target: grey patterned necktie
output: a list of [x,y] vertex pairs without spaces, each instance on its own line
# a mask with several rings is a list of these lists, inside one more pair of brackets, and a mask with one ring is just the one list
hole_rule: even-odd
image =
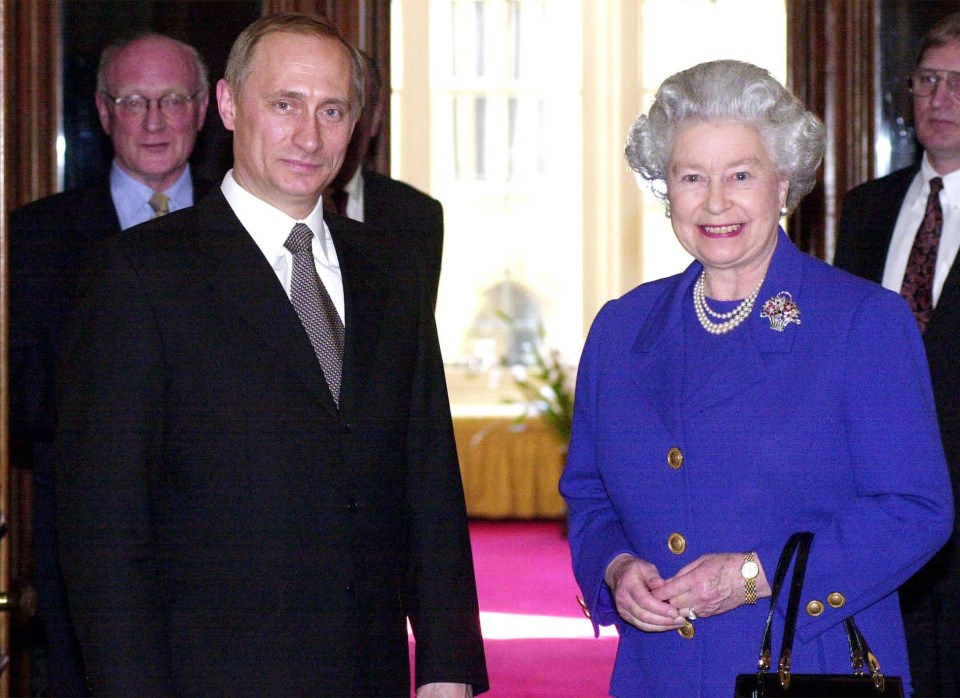
[[302,223],[297,223],[283,245],[293,254],[293,267],[291,279],[291,301],[308,335],[322,369],[334,401],[339,405],[344,345],[344,326],[329,294],[317,274],[312,248],[313,233],[309,227]]

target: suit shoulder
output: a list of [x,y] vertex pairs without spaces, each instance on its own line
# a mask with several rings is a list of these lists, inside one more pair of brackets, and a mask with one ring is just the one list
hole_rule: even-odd
[[611,320],[615,325],[630,324],[629,319],[644,315],[653,307],[665,297],[677,292],[686,274],[682,273],[643,283],[617,298],[607,301],[598,313],[597,320]]
[[876,196],[880,193],[898,189],[905,189],[912,181],[919,169],[918,165],[912,165],[884,176],[864,182],[850,190],[847,194],[847,198],[870,197]]
[[374,192],[381,191],[388,196],[401,197],[410,200],[415,200],[425,204],[440,205],[438,200],[413,186],[380,173],[364,169],[363,174],[365,187]]
[[883,287],[880,284],[805,254],[804,297],[812,298],[817,306],[825,309],[825,317],[832,318],[838,321],[865,308],[871,308],[871,313],[891,313],[901,314],[907,306],[900,294]]
[[[85,199],[93,195],[98,195],[103,187],[95,187],[81,187],[50,195],[31,202],[13,211],[10,219],[11,225],[20,228],[28,228],[55,218],[61,221],[66,217],[72,217],[81,206]],[[104,192],[109,196],[109,189]]]

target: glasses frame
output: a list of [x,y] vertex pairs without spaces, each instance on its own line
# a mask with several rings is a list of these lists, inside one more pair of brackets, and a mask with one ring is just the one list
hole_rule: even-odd
[[[938,85],[943,84],[946,91],[953,99],[960,100],[960,71],[926,69],[922,68],[906,76],[909,93],[918,97],[928,97],[934,94]],[[926,91],[918,91],[914,85],[914,80],[920,78],[922,73],[935,79],[931,82],[927,81],[921,83]],[[951,88],[950,83],[955,83],[955,88]]]
[[[196,100],[203,90],[198,90],[192,94],[184,94],[176,92],[167,93],[157,98],[149,98],[137,93],[116,97],[104,91],[100,91],[108,100],[112,102],[123,115],[132,118],[140,118],[149,113],[152,104],[156,103],[158,111],[163,114],[176,117],[183,116],[186,110],[182,113],[169,111],[164,112],[162,104],[163,100],[173,97],[178,97],[184,99],[188,105],[193,104]],[[130,107],[124,106],[124,100],[136,97],[146,102],[146,107],[142,112],[138,111],[129,111]]]

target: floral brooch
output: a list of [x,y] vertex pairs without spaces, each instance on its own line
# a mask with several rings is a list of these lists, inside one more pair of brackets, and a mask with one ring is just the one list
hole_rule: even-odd
[[766,301],[762,307],[760,315],[769,320],[771,329],[782,332],[789,323],[801,324],[800,317],[800,310],[789,292],[783,291]]

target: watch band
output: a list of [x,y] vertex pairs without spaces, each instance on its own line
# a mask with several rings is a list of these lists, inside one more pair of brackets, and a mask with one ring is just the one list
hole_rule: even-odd
[[745,604],[757,604],[756,579],[759,573],[759,567],[752,552],[744,553],[744,562],[741,568],[741,573],[745,581]]

